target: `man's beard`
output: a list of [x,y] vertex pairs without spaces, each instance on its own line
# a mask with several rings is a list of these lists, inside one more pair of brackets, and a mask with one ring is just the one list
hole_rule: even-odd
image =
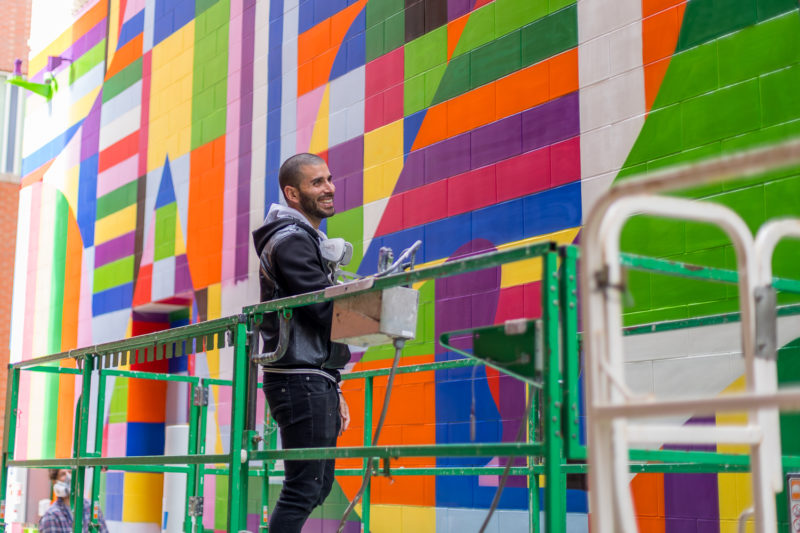
[[318,204],[318,200],[325,198],[329,198],[333,201],[333,195],[321,195],[315,198],[309,195],[303,194],[301,191],[300,198],[300,204],[303,210],[306,214],[315,218],[322,219],[333,216],[335,210],[332,204],[330,211],[323,210]]

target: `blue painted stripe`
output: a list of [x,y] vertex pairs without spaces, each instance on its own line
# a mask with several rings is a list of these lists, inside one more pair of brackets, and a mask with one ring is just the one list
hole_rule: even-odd
[[363,258],[358,273],[363,275],[374,273],[376,269],[378,249],[382,246],[391,246],[396,254],[413,243],[417,239],[423,239],[423,245],[417,256],[419,263],[448,258],[460,247],[474,239],[484,239],[496,246],[581,225],[581,204],[580,181],[569,184],[459,215],[435,221],[373,239]]
[[22,159],[22,176],[27,175],[56,157],[70,141],[81,125],[84,119],[73,125],[40,148],[26,157]]
[[121,28],[117,46],[117,50],[129,42],[135,37],[143,32],[144,28],[144,10],[141,11],[126,21]]
[[270,15],[268,65],[268,109],[267,132],[267,150],[265,166],[265,196],[264,215],[272,203],[277,203],[279,199],[278,172],[281,163],[280,159],[282,86],[282,57],[284,0],[270,0]]
[[95,153],[80,163],[79,174],[78,202],[77,221],[80,230],[84,248],[94,245],[94,234],[96,214],[97,194],[98,154]]
[[94,317],[103,314],[128,308],[131,306],[133,293],[133,282],[118,286],[93,294],[92,299],[92,311]]

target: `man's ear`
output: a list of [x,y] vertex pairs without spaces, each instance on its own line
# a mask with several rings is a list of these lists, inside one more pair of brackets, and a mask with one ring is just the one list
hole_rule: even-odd
[[287,202],[299,203],[299,193],[298,189],[290,185],[286,185],[283,190],[284,196]]

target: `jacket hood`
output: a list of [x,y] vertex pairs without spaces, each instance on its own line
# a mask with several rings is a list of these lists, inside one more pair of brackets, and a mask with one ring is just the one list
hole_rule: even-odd
[[327,239],[326,235],[321,230],[315,230],[310,224],[307,218],[299,211],[290,207],[278,204],[272,204],[268,212],[263,224],[252,233],[255,247],[258,254],[260,255],[270,238],[279,230],[291,224],[296,224],[303,228],[311,235],[318,239]]

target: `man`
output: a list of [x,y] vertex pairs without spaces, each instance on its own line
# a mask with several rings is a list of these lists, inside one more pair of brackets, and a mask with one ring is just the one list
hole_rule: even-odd
[[[69,470],[63,469],[50,469],[49,474],[56,500],[48,509],[39,521],[39,533],[72,533],[73,527],[73,515],[70,506],[70,490],[71,475]],[[85,533],[89,531],[88,525],[90,520],[90,502],[84,498],[84,507],[82,529]],[[99,532],[104,533],[108,532],[102,513],[98,509],[98,518]]]
[[[278,425],[284,448],[336,446],[337,437],[349,424],[349,412],[338,385],[340,379],[339,370],[350,360],[348,346],[330,342],[333,303],[326,302],[305,306],[294,310],[288,347],[282,358],[264,368],[264,390],[271,414]],[[279,184],[287,206],[272,204],[263,225],[253,232],[255,246],[260,258],[261,302],[323,289],[332,284],[332,276],[320,248],[320,242],[327,237],[318,229],[322,220],[334,214],[334,186],[330,172],[324,160],[316,155],[305,153],[289,157],[279,169]],[[286,461],[283,487],[269,522],[270,533],[298,533],[314,508],[321,505],[330,492],[334,479],[334,460]],[[274,349],[278,339],[278,316],[272,312],[261,326],[265,351]]]

